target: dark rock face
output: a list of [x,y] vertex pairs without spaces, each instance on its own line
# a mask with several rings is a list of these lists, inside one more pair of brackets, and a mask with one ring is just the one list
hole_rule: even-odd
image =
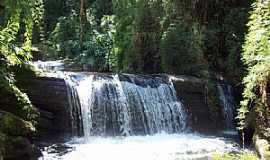
[[188,117],[188,124],[187,124],[192,130],[205,133],[218,131],[219,128],[216,126],[216,122],[214,122],[219,120],[212,121],[211,117],[210,106],[208,105],[207,98],[207,94],[206,83],[204,80],[192,77],[182,76],[176,76],[173,80],[174,86],[177,92],[177,95],[184,105],[186,109]]
[[62,79],[56,78],[42,77],[33,79],[29,79],[29,85],[25,86],[25,90],[34,106],[37,107],[40,113],[40,122],[38,127],[39,135],[40,136],[45,138],[49,136],[58,137],[66,135],[71,132],[70,115],[69,109],[68,111],[69,106],[67,94],[67,87],[65,81]]

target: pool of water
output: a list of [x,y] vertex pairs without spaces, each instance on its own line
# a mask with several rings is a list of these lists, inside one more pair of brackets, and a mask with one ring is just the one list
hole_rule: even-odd
[[206,160],[211,159],[212,155],[216,153],[223,154],[223,153],[240,152],[240,148],[238,144],[231,140],[220,137],[209,136],[205,136],[197,134],[175,134],[171,135],[167,134],[158,134],[151,136],[142,136],[120,137],[106,137],[108,138],[100,137],[75,138],[70,141],[63,144],[54,144],[43,148],[43,157],[39,160],[111,160]]

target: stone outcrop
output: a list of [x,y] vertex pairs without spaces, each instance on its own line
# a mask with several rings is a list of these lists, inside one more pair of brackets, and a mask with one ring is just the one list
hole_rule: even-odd
[[67,87],[64,80],[59,78],[43,77],[40,77],[28,80],[28,85],[25,86],[25,92],[28,94],[29,98],[35,107],[37,107],[40,113],[40,120],[38,128],[39,136],[46,138],[51,137],[58,137],[65,136],[71,132],[71,126],[70,122],[71,122],[69,114],[69,109],[68,111],[69,106],[67,94]]
[[189,117],[188,126],[190,126],[192,130],[205,133],[218,131],[216,130],[220,129],[216,127],[216,122],[222,122],[222,119],[220,120],[217,119],[213,121],[211,114],[211,109],[208,103],[207,92],[208,92],[207,87],[207,83],[205,80],[187,76],[177,76],[172,79],[179,99],[183,102]]

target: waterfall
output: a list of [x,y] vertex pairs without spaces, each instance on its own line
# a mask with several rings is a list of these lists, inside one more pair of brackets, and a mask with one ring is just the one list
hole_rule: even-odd
[[56,71],[63,71],[65,69],[64,65],[64,61],[63,63],[60,59],[59,61],[44,61],[28,62],[35,67],[40,70],[49,72]]
[[159,76],[141,76],[118,74],[113,75],[97,74],[72,74],[65,78],[69,87],[68,91],[69,97],[70,109],[73,122],[72,123],[74,130],[78,132],[83,131],[84,136],[87,137],[94,135],[104,136],[108,135],[111,136],[124,135],[122,136],[152,134],[164,132],[169,133],[175,133],[183,131],[186,126],[186,117],[184,107],[180,101],[178,101],[174,87],[171,81],[166,78]]
[[223,114],[225,122],[226,128],[229,129],[233,129],[235,128],[234,123],[234,113],[236,108],[235,107],[235,100],[233,94],[233,89],[231,85],[225,84],[217,84],[217,87],[219,95],[219,102],[220,104],[223,108]]

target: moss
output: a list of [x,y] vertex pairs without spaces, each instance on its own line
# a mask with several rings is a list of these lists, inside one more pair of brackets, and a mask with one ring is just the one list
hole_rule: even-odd
[[35,131],[35,129],[32,124],[21,119],[10,113],[6,112],[0,110],[0,132],[4,133],[11,136],[17,136],[32,137]]
[[36,70],[34,66],[26,64],[18,66],[13,66],[12,69],[11,69],[14,74],[16,82],[15,80],[16,87],[17,85],[19,88],[23,88],[25,84],[27,84],[28,80],[27,82],[28,79],[32,79],[41,75],[42,74],[41,72]]
[[212,155],[212,159],[215,160],[259,160],[259,158],[255,155],[251,153],[234,154],[222,154],[224,155],[216,153]]
[[13,159],[28,160],[37,159],[38,156],[40,156],[40,151],[33,145],[29,139],[33,136],[31,135],[34,131],[33,127],[30,123],[26,122],[19,118],[9,113],[1,111],[0,114],[0,160],[5,159]]
[[30,121],[34,124],[35,124],[37,120],[39,115],[37,111],[33,105],[31,103],[27,95],[24,93],[18,88],[13,84],[0,84],[0,110],[3,110],[14,114],[25,120]]
[[9,159],[16,160],[14,159],[27,160],[37,160],[41,153],[38,150],[28,139],[24,137],[19,136],[17,137],[7,137],[6,141],[4,141],[4,146],[5,150],[3,155],[4,159]]

